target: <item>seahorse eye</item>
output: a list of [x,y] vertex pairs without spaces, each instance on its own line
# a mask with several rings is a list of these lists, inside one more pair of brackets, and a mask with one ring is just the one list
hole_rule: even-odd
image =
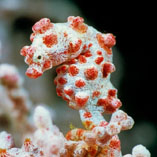
[[40,60],[41,59],[41,55],[40,55],[36,58]]

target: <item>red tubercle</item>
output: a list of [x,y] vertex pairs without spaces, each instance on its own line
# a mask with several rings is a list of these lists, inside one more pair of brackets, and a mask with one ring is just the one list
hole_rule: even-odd
[[30,36],[30,41],[33,42],[34,38],[36,34],[37,33],[32,33]]
[[117,90],[115,89],[109,89],[108,92],[108,96],[110,96],[115,97],[117,92]]
[[83,114],[84,118],[91,118],[92,116],[93,115],[89,112],[86,112]]
[[62,77],[61,76],[58,80],[58,82],[62,85],[66,84],[67,82],[66,78]]
[[96,36],[98,42],[101,48],[102,48],[106,51],[108,55],[111,55],[112,53],[111,47],[108,46],[111,46],[107,44],[109,43],[104,40],[106,40],[105,37],[102,36],[102,34],[98,33]]
[[85,120],[84,123],[83,123],[86,129],[91,129],[95,127],[95,126],[91,120]]
[[40,34],[44,33],[48,30],[53,27],[53,25],[50,21],[50,19],[46,18],[42,18],[40,21],[36,22],[32,28],[33,32],[36,33],[40,33]]
[[86,50],[87,46],[86,44],[85,44],[82,49],[85,50]]
[[60,88],[56,88],[56,92],[58,96],[62,96],[62,90]]
[[98,50],[97,53],[98,55],[102,55],[102,51]]
[[111,63],[107,62],[103,64],[102,67],[102,71],[103,77],[107,77],[108,75],[109,74],[115,71],[115,66]]
[[68,36],[67,32],[64,32],[64,37],[67,38]]
[[106,46],[110,48],[112,48],[116,43],[115,36],[113,34],[109,33],[107,35],[106,33],[105,44]]
[[98,97],[100,95],[100,91],[94,91],[92,95],[92,98]]
[[64,93],[68,95],[68,96],[72,96],[74,93],[74,91],[73,90],[69,88],[70,89],[64,89]]
[[115,149],[119,151],[121,150],[120,141],[118,138],[119,137],[114,136],[111,140],[109,146],[110,148]]
[[59,74],[61,70],[59,66],[57,69],[56,67],[56,73]]
[[77,66],[73,65],[70,65],[68,71],[71,76],[76,76],[79,72],[79,68],[78,70]]
[[57,87],[57,81],[58,80],[54,79],[54,83]]
[[95,60],[96,65],[97,64],[99,64],[105,59],[103,57],[97,57]]
[[58,36],[52,33],[43,37],[43,43],[49,48],[53,47],[52,46],[57,44],[58,42],[57,37]]
[[78,60],[74,58],[66,62],[68,64],[75,64],[77,61]]
[[40,71],[34,68],[28,68],[26,72],[26,75],[31,78],[35,79],[39,77],[43,74],[42,71]]
[[20,53],[22,56],[26,56],[27,55],[27,51],[29,47],[30,46],[25,46],[21,49]]
[[62,96],[63,100],[64,100],[69,103],[70,99],[66,96],[64,96],[66,95]]
[[89,50],[88,50],[84,52],[84,56],[87,57],[91,57],[92,55],[91,51]]
[[56,69],[57,74],[62,73],[66,73],[68,69],[69,66],[67,65],[63,65],[59,67]]
[[92,47],[94,45],[91,43],[89,43],[88,48]]
[[71,140],[72,134],[70,130],[66,135],[65,137],[68,141]]
[[99,106],[103,106],[105,112],[108,113],[112,113],[116,111],[117,109],[121,107],[121,105],[122,105],[120,100],[116,98],[110,97],[106,97],[108,98],[102,98],[98,100],[97,105]]
[[104,127],[105,127],[109,124],[108,123],[107,121],[101,121],[99,124],[99,126]]
[[87,61],[85,56],[81,55],[79,55],[78,60],[80,64],[86,63]]
[[46,60],[48,61],[45,61],[43,66],[45,70],[46,69],[47,69],[51,67],[51,65],[52,65],[50,60]]
[[86,104],[89,98],[89,96],[79,97],[80,96],[75,96],[75,100],[78,106],[80,107],[84,107]]
[[72,28],[80,33],[86,33],[88,28],[83,22],[84,22],[84,19],[82,17],[76,16],[78,17],[70,16],[68,17],[68,21],[69,23],[71,28]]
[[91,157],[95,157],[97,155],[98,151],[98,146],[94,145],[95,146],[89,146],[88,149],[89,154]]
[[90,67],[92,68],[87,68],[84,72],[84,74],[88,81],[89,80],[95,80],[96,79],[98,75],[98,70],[94,67]]
[[84,81],[81,79],[75,81],[75,86],[79,88],[81,88],[85,86],[86,85],[85,81]]
[[78,40],[74,45],[71,41],[69,44],[68,52],[71,53],[75,53],[79,51],[82,44],[82,40],[80,39],[78,39]]
[[79,138],[80,140],[82,138],[83,134],[85,131],[86,130],[80,129],[78,127],[76,134]]

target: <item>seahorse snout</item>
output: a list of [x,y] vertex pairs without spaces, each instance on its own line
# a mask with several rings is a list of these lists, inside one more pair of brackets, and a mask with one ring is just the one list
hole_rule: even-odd
[[35,79],[41,76],[43,73],[41,70],[33,67],[29,67],[26,72],[26,75],[31,78]]

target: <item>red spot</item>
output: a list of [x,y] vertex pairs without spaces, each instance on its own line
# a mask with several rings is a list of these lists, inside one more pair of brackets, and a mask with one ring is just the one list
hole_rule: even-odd
[[109,123],[105,121],[101,121],[99,124],[99,126],[104,127],[106,127],[108,124]]
[[97,97],[101,94],[100,93],[99,91],[94,91],[92,95],[92,98]]
[[67,80],[65,78],[61,77],[58,79],[58,82],[62,85],[66,84],[67,82]]
[[70,130],[66,135],[67,136],[65,136],[67,140],[71,140],[72,135]]
[[92,124],[92,121],[88,120],[86,120],[84,124],[85,124],[85,127],[89,129]]
[[74,45],[71,41],[69,44],[68,52],[71,53],[77,53],[75,52],[79,51],[80,48],[82,43],[82,40],[79,39]]
[[64,93],[70,96],[72,96],[74,93],[75,92],[71,89],[64,89]]
[[105,37],[101,36],[103,35],[99,33],[96,35],[96,37],[101,48],[102,48],[106,51],[108,55],[111,55],[112,53],[111,47],[107,47],[109,46],[107,44],[106,46]]
[[97,57],[95,60],[96,65],[97,64],[99,64],[105,59],[103,57]]
[[49,48],[53,47],[52,46],[57,44],[58,42],[57,37],[58,36],[52,33],[43,37],[43,43]]
[[97,53],[98,55],[102,55],[102,51],[98,50]]
[[106,33],[105,44],[106,46],[110,48],[114,46],[116,43],[115,36],[113,34],[109,33],[107,35]]
[[40,21],[36,22],[32,28],[33,32],[36,33],[40,33],[40,34],[44,33],[49,29],[53,27],[53,25],[50,21],[50,19],[46,18],[42,18]]
[[68,53],[67,49],[66,51],[65,49],[64,54],[67,55]]
[[68,17],[68,22],[69,22],[71,27],[75,30],[81,33],[85,33],[86,32],[88,27],[83,23],[84,21],[84,19],[78,16],[77,17],[71,16]]
[[54,83],[57,87],[57,80],[55,78]]
[[83,64],[81,63],[86,63],[87,61],[85,56],[81,55],[78,57],[78,58],[79,63]]
[[87,45],[84,45],[82,49],[85,50],[87,47]]
[[86,112],[83,114],[84,118],[91,118],[92,116],[93,115],[89,112]]
[[81,88],[85,86],[85,82],[82,80],[80,79],[75,81],[75,86],[79,88]]
[[30,40],[32,43],[36,34],[34,33],[33,32],[30,36]]
[[35,79],[41,76],[42,74],[42,72],[37,70],[33,68],[28,68],[26,72],[26,75],[31,78]]
[[33,64],[33,59],[31,57],[27,56],[26,55],[25,62],[30,65]]
[[85,57],[91,57],[92,55],[93,54],[89,51],[91,50],[87,50],[84,54]]
[[61,72],[62,73],[66,73],[68,69],[68,65],[63,65],[61,66],[56,69],[57,74],[59,74]]
[[62,90],[58,88],[56,88],[56,92],[58,96],[62,96]]
[[64,32],[64,37],[67,37],[68,36],[67,32]]
[[70,100],[68,97],[64,96],[61,97],[66,101],[69,102]]
[[93,44],[91,42],[88,46],[88,48],[92,47]]
[[58,75],[59,74],[61,70],[59,66],[57,69],[56,67],[56,71]]
[[46,70],[47,69],[51,67],[51,61],[47,60],[47,62],[46,60],[43,66]]
[[84,130],[82,129],[77,129],[77,132],[76,133],[79,138],[83,136]]
[[64,65],[59,68],[61,68],[61,72],[64,73],[66,73],[68,68],[68,65]]
[[81,107],[85,106],[86,102],[87,103],[89,96],[82,97],[76,96],[75,95],[75,100],[78,106]]
[[98,70],[94,67],[86,69],[84,73],[85,77],[89,80],[95,80],[97,78],[98,74]]
[[119,151],[121,150],[120,141],[117,137],[113,137],[110,142],[109,146],[110,148],[115,149]]
[[89,146],[88,149],[89,154],[91,157],[95,157],[96,156],[98,151],[98,147],[95,145],[93,146]]
[[112,97],[108,97],[110,98],[106,98],[102,99],[104,98],[99,99],[97,103],[99,107],[100,106],[104,106],[103,107],[106,113],[112,113],[116,111],[116,109],[117,109],[122,105],[119,99],[114,98]]
[[77,75],[79,73],[79,69],[74,65],[71,65],[68,70],[70,75],[73,76]]
[[30,46],[25,46],[21,49],[20,53],[22,56],[26,56],[27,54],[27,50],[29,47]]
[[108,92],[108,96],[110,96],[115,97],[117,92],[117,90],[115,89],[109,89]]
[[109,74],[115,71],[115,66],[111,63],[107,62],[109,63],[105,62],[107,63],[104,63],[102,67],[102,71],[103,77],[107,77],[108,75]]
[[72,59],[66,62],[68,64],[75,64],[77,61],[77,59]]
[[99,105],[97,106],[102,106],[106,107],[106,99],[100,98],[102,99],[99,99],[97,103]]

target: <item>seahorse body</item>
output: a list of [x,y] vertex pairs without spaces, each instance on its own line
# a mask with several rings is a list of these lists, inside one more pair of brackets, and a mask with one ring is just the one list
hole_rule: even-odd
[[29,66],[26,73],[29,77],[34,78],[41,76],[44,71],[53,67],[54,66],[62,64],[61,66],[57,68],[57,76],[54,82],[57,86],[56,90],[58,95],[63,97],[63,99],[67,101],[70,107],[74,108],[79,110],[84,108],[88,110],[99,110],[102,112],[112,113],[121,106],[121,102],[116,97],[116,91],[110,82],[110,74],[116,69],[112,63],[112,52],[111,48],[115,43],[115,37],[111,34],[102,34],[92,27],[87,25],[83,23],[83,18],[79,17],[74,17],[72,16],[68,18],[68,22],[64,23],[52,24],[49,19],[43,18],[33,26],[33,32],[30,38],[32,42],[32,46],[25,46],[21,51],[22,56],[26,56],[25,61]]
[[[49,19],[45,18],[36,23],[32,28],[33,32],[30,38],[32,42],[31,46],[26,46],[22,48],[21,55],[25,56],[25,61],[29,66],[26,72],[26,75],[32,78],[36,78],[42,75],[44,71],[49,69],[54,66],[61,65],[56,69],[57,75],[54,81],[57,87],[56,88],[57,94],[65,100],[71,108],[79,110],[80,115],[82,122],[87,130],[90,130],[89,134],[84,131],[85,135],[81,134],[80,129],[74,129],[67,134],[67,139],[72,141],[83,140],[90,145],[91,139],[95,143],[96,147],[92,148],[88,147],[91,151],[96,153],[94,156],[99,152],[98,146],[102,147],[102,155],[117,157],[121,156],[120,147],[120,141],[117,135],[121,130],[129,129],[133,126],[133,122],[132,118],[128,118],[127,114],[123,113],[118,109],[121,105],[120,101],[117,97],[117,91],[110,82],[110,74],[115,71],[115,67],[112,63],[112,47],[116,44],[115,37],[111,34],[103,34],[92,27],[85,24],[83,18],[79,17],[70,16],[67,23],[59,23],[55,24],[51,23]],[[119,120],[107,122],[101,114],[104,113],[114,113]],[[70,151],[71,153],[71,146]]]

